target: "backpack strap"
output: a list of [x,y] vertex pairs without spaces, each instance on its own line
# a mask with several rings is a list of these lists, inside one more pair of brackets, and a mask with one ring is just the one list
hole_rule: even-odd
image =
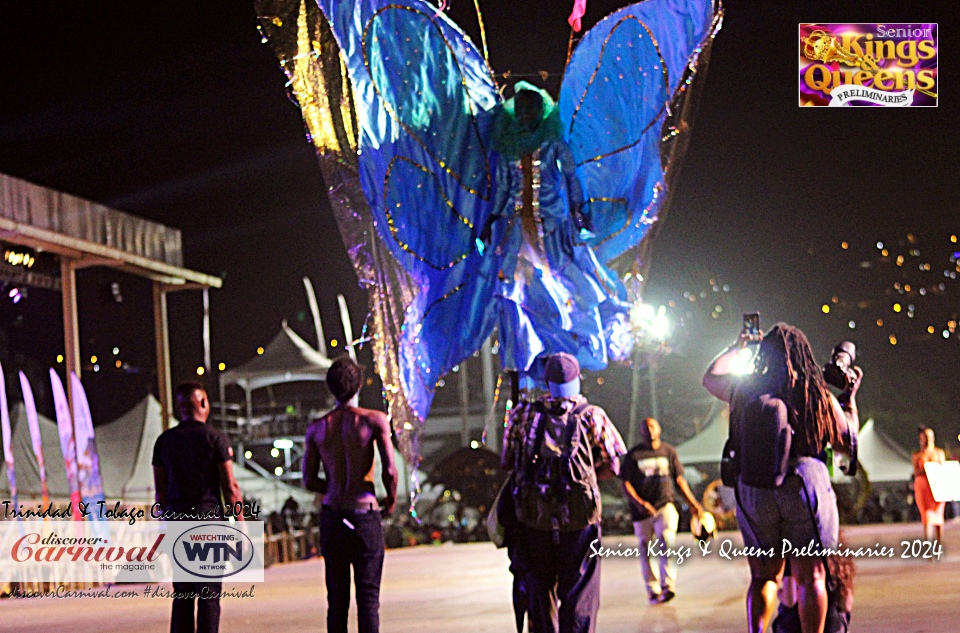
[[580,434],[576,432],[579,431],[581,415],[590,407],[589,403],[585,401],[569,411],[567,415],[565,443],[567,446],[567,458],[573,455],[574,451],[579,445],[580,439]]
[[543,421],[543,417],[548,413],[542,403],[538,401],[531,405],[535,412],[535,417],[534,442],[531,455],[534,463],[535,463],[541,451],[545,435],[546,427]]

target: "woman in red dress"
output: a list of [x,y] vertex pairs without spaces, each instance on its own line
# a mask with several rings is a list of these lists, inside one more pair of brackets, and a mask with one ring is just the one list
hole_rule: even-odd
[[928,427],[922,426],[918,427],[920,450],[912,454],[912,459],[914,479],[914,494],[924,528],[924,538],[930,541],[933,537],[940,542],[943,530],[945,502],[938,502],[934,499],[924,465],[928,462],[944,463],[945,457],[944,451],[935,446],[934,431]]

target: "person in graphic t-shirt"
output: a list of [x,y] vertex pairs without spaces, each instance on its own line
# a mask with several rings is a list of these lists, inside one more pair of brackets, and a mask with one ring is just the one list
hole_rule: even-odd
[[692,493],[683,475],[683,470],[674,447],[661,441],[661,427],[655,418],[647,418],[639,423],[641,443],[631,449],[622,459],[620,476],[624,493],[628,497],[635,532],[639,541],[641,568],[651,605],[666,602],[674,598],[677,572],[676,558],[668,556],[659,556],[659,570],[651,564],[651,558],[646,555],[649,543],[656,538],[660,543],[653,549],[662,551],[674,546],[680,516],[675,505],[676,489],[680,490],[695,515],[700,516],[704,511]]

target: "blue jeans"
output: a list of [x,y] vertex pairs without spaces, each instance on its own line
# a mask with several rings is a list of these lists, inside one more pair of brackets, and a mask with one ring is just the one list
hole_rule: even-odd
[[384,556],[384,542],[379,511],[362,512],[338,509],[324,506],[321,513],[320,532],[321,552],[324,558],[328,606],[327,617],[327,633],[347,633],[347,624],[350,604],[350,571],[352,565],[356,590],[359,633],[379,633],[379,596]]
[[554,542],[554,532],[527,528],[523,545],[527,572],[531,630],[542,633],[594,633],[600,598],[600,556],[590,557],[590,543],[600,538],[599,524],[592,524],[579,531],[559,532],[559,540]]
[[[195,597],[173,598],[171,625],[170,629],[171,633],[217,633],[219,629],[220,612],[219,595],[222,589],[222,582],[173,582],[173,592],[180,594],[191,594]],[[201,592],[207,590],[202,595],[212,594],[218,596],[214,598],[200,598]],[[196,622],[193,616],[196,604]]]

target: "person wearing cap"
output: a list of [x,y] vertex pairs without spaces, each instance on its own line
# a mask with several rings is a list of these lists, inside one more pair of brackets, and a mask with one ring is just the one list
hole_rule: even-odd
[[673,446],[661,441],[661,427],[655,418],[646,418],[639,423],[641,443],[630,449],[622,461],[620,476],[623,490],[629,502],[634,529],[639,542],[641,570],[651,604],[669,602],[675,595],[677,568],[676,559],[664,553],[658,554],[659,571],[651,565],[651,558],[645,554],[653,542],[655,551],[665,552],[674,547],[679,521],[679,513],[675,504],[677,488],[689,505],[693,514],[698,517],[703,514],[703,509],[692,493],[683,475],[683,467]]
[[[576,358],[566,352],[549,356],[545,364],[545,380],[550,394],[534,402],[521,402],[511,411],[505,436],[502,460],[503,467],[511,471],[517,517],[523,527],[523,534],[516,548],[524,561],[529,600],[530,630],[540,633],[593,633],[599,606],[600,556],[591,556],[591,545],[599,543],[601,510],[597,479],[613,478],[619,470],[619,459],[626,451],[622,438],[603,409],[589,404],[580,393],[580,367]],[[557,471],[576,473],[571,482],[562,474],[545,483],[537,468],[565,456],[566,461]]]

